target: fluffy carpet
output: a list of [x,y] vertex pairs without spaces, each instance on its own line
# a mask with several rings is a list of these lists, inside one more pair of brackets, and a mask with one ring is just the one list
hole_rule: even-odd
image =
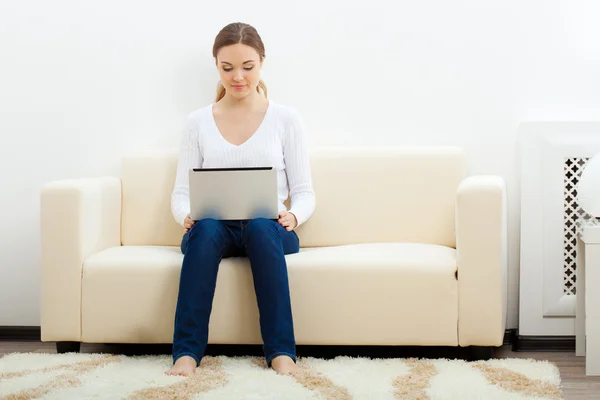
[[296,377],[281,376],[267,368],[262,357],[205,357],[195,375],[191,378],[168,376],[163,373],[171,366],[171,359],[168,355],[132,356],[104,354],[65,354],[13,353],[0,358],[0,398],[8,400],[51,399],[211,399],[325,399],[329,400],[356,399],[380,400],[389,399],[441,400],[452,399],[520,400],[545,399],[563,399],[558,368],[552,363],[527,359],[496,359],[473,362],[443,359],[379,359],[344,357],[332,359],[302,358],[298,360],[299,372]]

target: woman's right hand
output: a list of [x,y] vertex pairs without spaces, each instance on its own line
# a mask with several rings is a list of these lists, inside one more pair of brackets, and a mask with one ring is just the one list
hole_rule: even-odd
[[192,227],[195,223],[190,217],[190,214],[188,214],[185,219],[183,224],[185,229],[186,234]]

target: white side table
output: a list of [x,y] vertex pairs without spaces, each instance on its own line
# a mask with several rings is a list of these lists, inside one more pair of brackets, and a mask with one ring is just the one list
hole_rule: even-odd
[[576,337],[576,356],[586,356],[586,376],[600,376],[600,223],[587,221],[580,225],[580,233],[577,239],[576,293],[576,323],[575,327]]

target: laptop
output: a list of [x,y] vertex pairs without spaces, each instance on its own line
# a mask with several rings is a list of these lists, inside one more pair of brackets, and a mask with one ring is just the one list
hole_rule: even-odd
[[204,218],[211,218],[219,220],[244,220],[257,218],[278,219],[278,196],[277,171],[272,167],[245,167],[243,168],[198,168],[190,169],[189,174],[190,204],[190,216],[192,220],[197,221]]

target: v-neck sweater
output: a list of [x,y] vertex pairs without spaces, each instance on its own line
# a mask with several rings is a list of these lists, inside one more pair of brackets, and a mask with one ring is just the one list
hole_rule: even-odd
[[[273,167],[277,172],[279,211],[288,211],[295,215],[299,226],[309,218],[314,211],[316,202],[312,182],[308,145],[302,119],[295,109],[269,100],[267,110],[260,125],[250,138],[240,145],[231,144],[222,136],[214,119],[213,110],[214,103],[189,113],[181,141],[174,188],[171,197],[171,210],[176,221],[182,226],[186,217],[190,212],[189,181],[189,170],[193,168],[230,168],[253,167]],[[290,209],[287,210],[284,201],[290,196]]]

